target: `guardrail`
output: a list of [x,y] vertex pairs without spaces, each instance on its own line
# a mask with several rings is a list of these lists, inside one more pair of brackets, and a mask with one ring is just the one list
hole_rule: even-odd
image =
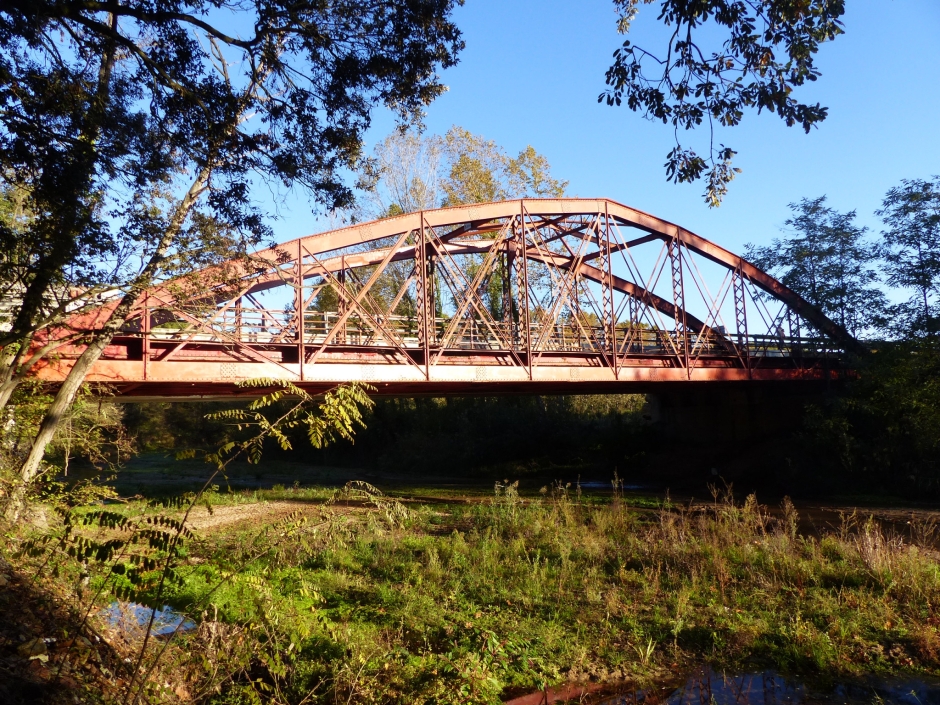
[[[524,324],[487,321],[475,317],[456,321],[438,316],[433,321],[429,343],[430,347],[454,350],[521,350],[530,345],[534,353],[609,353],[614,343],[608,327],[569,319],[552,324],[536,321],[530,323],[527,337]],[[664,330],[618,324],[615,343],[619,355],[684,355],[687,344],[690,358],[736,355],[757,358],[765,357],[840,356],[845,351],[824,338],[761,334],[748,335],[726,334],[714,329],[703,332]],[[204,343],[297,344],[299,336],[292,312],[282,310],[242,309],[224,313],[198,324],[178,321],[156,325],[149,332],[150,341]],[[325,344],[383,348],[394,347],[417,349],[422,347],[422,326],[418,318],[407,316],[377,316],[364,320],[359,314],[351,314],[341,323],[342,313],[306,311],[304,315],[303,344],[314,346]],[[139,330],[127,333],[142,335]]]

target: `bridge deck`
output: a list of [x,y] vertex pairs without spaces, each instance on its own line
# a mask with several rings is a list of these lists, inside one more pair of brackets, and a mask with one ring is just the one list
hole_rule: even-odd
[[[149,336],[125,335],[115,339],[97,363],[88,381],[108,383],[121,397],[140,398],[224,397],[246,393],[238,388],[239,381],[264,377],[290,380],[316,392],[350,380],[369,382],[382,394],[441,394],[634,392],[664,384],[766,382],[818,382],[844,375],[839,353],[820,340],[751,336],[733,351],[706,340],[690,341],[690,367],[684,367],[676,354],[677,336],[663,331],[646,331],[622,342],[617,357],[605,353],[602,338],[564,339],[530,356],[519,350],[501,349],[483,336],[468,334],[454,341],[448,349],[430,348],[427,360],[422,346],[415,344],[404,350],[350,330],[345,343],[324,346],[315,364],[300,364],[302,349],[308,362],[323,341],[312,334],[303,345],[280,338],[244,333],[245,341],[231,342],[205,332],[194,335],[179,331],[161,331]],[[44,368],[39,377],[53,383],[62,379],[82,349],[62,349],[56,365]]]

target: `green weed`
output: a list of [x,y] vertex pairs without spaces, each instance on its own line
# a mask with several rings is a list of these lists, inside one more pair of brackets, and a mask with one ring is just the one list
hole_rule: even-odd
[[[579,497],[575,487],[556,484],[537,499],[521,500],[513,483],[501,482],[488,502],[466,505],[410,504],[406,523],[380,505],[341,514],[338,506],[327,530],[292,538],[295,550],[264,554],[215,596],[220,622],[254,626],[262,617],[292,624],[296,658],[275,668],[257,656],[253,672],[263,672],[270,691],[237,678],[215,698],[220,703],[239,701],[249,689],[263,699],[282,698],[282,702],[498,702],[501,693],[537,688],[566,679],[649,678],[679,662],[707,659],[720,665],[763,664],[781,669],[842,674],[870,671],[938,672],[938,640],[930,637],[935,604],[940,603],[940,570],[929,548],[891,536],[872,521],[849,519],[839,531],[818,538],[798,534],[796,510],[787,502],[775,518],[751,496],[742,504],[722,495],[705,509],[665,508],[654,514],[637,514],[620,500],[603,507]],[[182,607],[206,588],[250,541],[244,531],[214,534],[193,549],[200,560],[173,599]],[[270,630],[265,648],[284,651],[294,642]]]
[[[217,510],[251,501],[276,513],[198,533],[187,545],[167,600],[201,622],[196,632],[176,637],[169,661],[189,691],[213,703],[495,703],[506,694],[534,690],[566,680],[649,681],[685,664],[707,660],[720,667],[764,666],[786,671],[836,676],[868,672],[939,673],[940,574],[929,525],[913,532],[911,541],[891,534],[870,519],[847,515],[838,529],[821,536],[802,535],[792,502],[773,515],[752,496],[740,503],[716,491],[713,503],[697,508],[663,504],[657,512],[633,510],[619,491],[607,505],[579,494],[577,486],[557,483],[536,497],[520,497],[515,482],[498,482],[489,500],[469,503],[400,502],[361,482],[337,492],[293,487],[237,496],[219,490]],[[139,523],[156,509],[135,502],[118,508]],[[290,501],[291,515],[276,514],[281,499]]]

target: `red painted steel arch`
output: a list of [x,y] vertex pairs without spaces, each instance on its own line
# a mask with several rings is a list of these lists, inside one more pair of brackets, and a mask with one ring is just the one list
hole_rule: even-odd
[[[518,199],[416,212],[303,237],[255,253],[249,258],[201,272],[206,280],[225,269],[227,285],[200,293],[205,315],[191,312],[192,300],[179,300],[173,282],[152,288],[140,301],[132,319],[92,377],[121,386],[128,393],[179,396],[189,383],[196,394],[224,393],[238,378],[281,375],[315,387],[359,377],[395,389],[439,391],[486,387],[589,382],[595,386],[622,381],[718,381],[828,378],[838,373],[840,353],[861,348],[848,332],[779,281],[732,252],[674,224],[609,199]],[[382,312],[369,291],[393,262],[414,264],[399,296],[412,296],[421,312],[404,324],[394,308]],[[286,285],[295,291],[293,314],[242,308],[242,302]],[[448,269],[454,311],[441,320],[435,308],[433,262]],[[500,262],[504,311],[502,320],[485,310],[478,288],[495,275]],[[329,312],[311,312],[307,291],[334,290],[345,309],[331,318]],[[649,277],[638,275],[632,253],[653,242],[662,248]],[[546,303],[533,303],[529,269],[540,266],[555,273],[550,287],[541,286]],[[716,264],[727,274],[713,297],[695,258]],[[590,285],[595,287],[595,324],[581,323],[580,298]],[[53,381],[68,371],[68,353],[59,364],[47,364],[39,375]],[[721,324],[723,301],[733,296],[736,331]],[[246,332],[243,316],[261,315],[263,336]],[[704,316],[693,313],[687,304],[695,288],[702,295]],[[755,337],[747,319],[760,312],[766,332]],[[179,333],[155,332],[168,316],[177,320]],[[812,341],[801,338],[800,320],[818,334]],[[474,258],[475,264],[462,273],[458,258]],[[766,300],[782,307],[776,315],[767,308]],[[465,368],[476,368],[476,377],[466,379]],[[345,284],[345,274],[357,277],[353,284]],[[350,319],[359,323],[350,337]],[[664,295],[662,281],[673,285]]]
[[[432,227],[455,227],[449,236],[455,238],[466,231],[458,228],[467,224],[482,224],[519,215],[520,211],[543,216],[562,215],[605,211],[620,223],[647,232],[651,239],[665,240],[676,239],[692,250],[725,267],[739,271],[770,295],[786,303],[820,330],[851,349],[860,349],[858,341],[840,325],[827,317],[822,311],[776,279],[743,258],[718,245],[675,224],[609,199],[562,198],[558,199],[525,199],[455,206],[406,214],[350,226],[289,241],[257,252],[252,256],[256,261],[274,265],[301,249],[313,255],[397,236],[421,227],[422,220]],[[281,278],[270,272],[261,276],[249,292],[259,291],[284,283]],[[633,247],[643,243],[641,238],[630,243]]]

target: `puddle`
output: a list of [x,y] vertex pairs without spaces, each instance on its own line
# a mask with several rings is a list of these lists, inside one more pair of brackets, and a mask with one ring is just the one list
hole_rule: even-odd
[[806,705],[857,705],[877,703],[881,705],[940,705],[940,679],[863,677],[853,681],[804,681],[797,677],[785,677],[772,671],[733,675],[722,674],[704,667],[689,676],[684,683],[636,693],[632,692],[593,701],[598,705],[748,705],[774,705],[783,704]]
[[[114,601],[107,608],[102,611],[102,616],[107,620],[109,627],[129,637],[143,636],[151,617],[152,608],[133,602]],[[152,636],[164,637],[170,635],[195,629],[196,624],[169,606],[156,610],[151,631]]]
[[767,671],[733,675],[723,674],[704,666],[694,671],[682,680],[678,679],[663,683],[657,687],[641,690],[626,686],[612,686],[599,683],[583,685],[567,684],[507,700],[503,705],[551,705],[555,703],[576,703],[596,705],[940,705],[940,678],[886,677],[868,676],[850,680],[801,679],[797,676],[783,676],[773,671]]

